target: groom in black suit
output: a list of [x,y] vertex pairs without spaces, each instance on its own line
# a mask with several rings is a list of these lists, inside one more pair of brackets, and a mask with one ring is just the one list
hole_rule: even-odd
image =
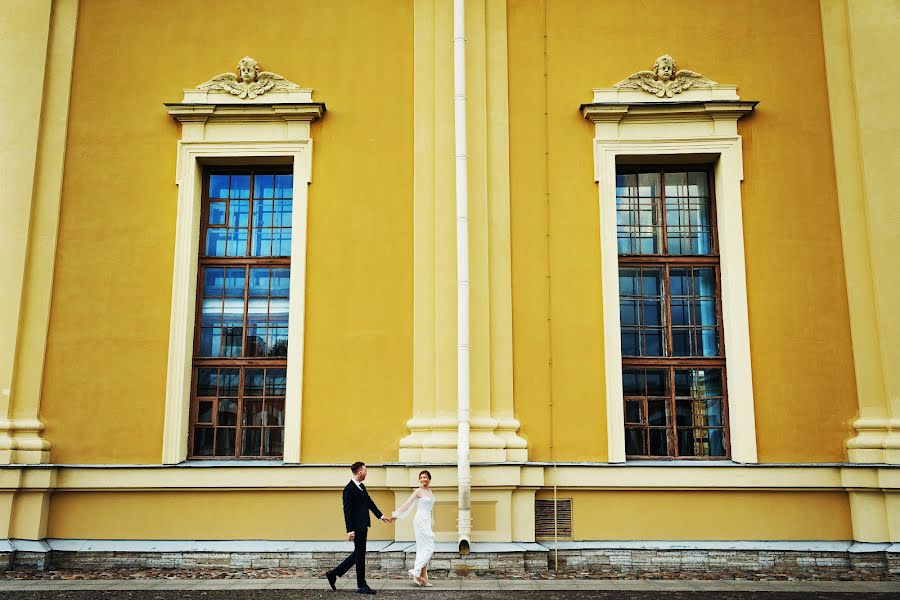
[[354,542],[354,551],[334,570],[326,572],[325,576],[332,589],[336,590],[335,582],[337,578],[343,575],[355,564],[357,580],[357,592],[372,595],[377,593],[369,587],[365,580],[365,561],[367,532],[371,524],[369,513],[370,509],[376,517],[387,523],[394,522],[393,518],[384,516],[369,496],[363,482],[367,474],[367,469],[365,464],[361,462],[356,462],[350,467],[353,477],[343,490],[343,510],[348,540]]

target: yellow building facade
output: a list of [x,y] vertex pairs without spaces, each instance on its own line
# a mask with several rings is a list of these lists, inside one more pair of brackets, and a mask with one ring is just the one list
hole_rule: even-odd
[[[2,6],[0,46],[16,67],[16,83],[3,91],[2,291],[0,307],[0,525],[8,551],[63,551],[66,543],[129,540],[139,552],[163,541],[331,541],[343,538],[339,495],[355,459],[370,464],[369,488],[382,510],[402,502],[424,467],[433,473],[438,541],[457,540],[458,339],[453,1],[333,2],[262,0],[253,4],[200,0],[169,4],[96,0],[8,0]],[[465,11],[470,334],[472,541],[507,544],[728,543],[857,543],[869,551],[899,553],[900,522],[900,327],[889,315],[900,289],[898,207],[888,187],[897,161],[897,116],[889,105],[897,68],[889,50],[900,22],[897,2],[828,0],[742,2],[466,0]],[[240,411],[256,403],[269,415],[257,429],[223,399],[225,371],[240,373]],[[264,349],[228,324],[230,268],[241,272],[240,327],[256,326]],[[265,202],[288,211],[265,222],[272,249],[253,255]],[[411,525],[374,525],[372,540],[411,541]],[[628,272],[646,286],[653,269],[666,273],[663,287],[628,293]],[[699,311],[683,324],[686,353],[677,351],[677,302]],[[709,272],[712,292],[674,292],[676,272],[700,291]],[[626,244],[660,239],[668,251],[622,251]],[[249,281],[265,270],[261,320]],[[681,174],[700,180],[698,195],[675,192]],[[547,529],[554,498],[570,520]],[[249,381],[266,370],[268,378],[255,401]],[[647,383],[658,372],[672,378],[658,394]],[[661,55],[674,56],[672,78],[660,73]],[[696,211],[698,221],[679,221],[676,204]],[[667,197],[641,191],[654,176]],[[225,274],[224,292],[212,290],[216,268]],[[220,383],[203,393],[206,372]],[[650,350],[657,333],[667,350]],[[206,306],[224,306],[211,321]]]

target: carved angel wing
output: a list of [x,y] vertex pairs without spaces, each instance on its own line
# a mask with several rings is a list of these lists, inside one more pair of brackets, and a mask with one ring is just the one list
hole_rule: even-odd
[[639,71],[631,75],[627,78],[615,84],[613,88],[625,88],[642,89],[650,93],[656,94],[661,97],[665,92],[665,86],[655,78],[653,71],[646,70],[644,71]]
[[198,89],[217,90],[221,90],[243,98],[247,93],[236,74],[227,72],[216,76],[204,83],[197,86]]
[[717,85],[715,82],[704,77],[700,74],[689,70],[678,70],[669,88],[672,94],[677,94],[695,85],[702,86],[710,86]]
[[263,71],[257,74],[257,80],[250,85],[249,93],[249,97],[253,98],[273,89],[277,90],[284,89],[296,89],[300,87],[281,76],[273,72]]

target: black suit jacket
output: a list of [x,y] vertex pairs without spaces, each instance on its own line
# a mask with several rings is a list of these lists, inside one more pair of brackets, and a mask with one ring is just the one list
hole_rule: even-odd
[[346,527],[347,532],[356,531],[364,531],[371,526],[369,511],[370,509],[379,520],[382,516],[381,512],[374,503],[366,491],[359,489],[354,481],[350,481],[345,487],[343,491],[343,508]]

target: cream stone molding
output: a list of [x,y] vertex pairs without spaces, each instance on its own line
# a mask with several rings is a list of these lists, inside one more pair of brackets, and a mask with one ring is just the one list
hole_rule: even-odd
[[238,74],[228,72],[222,73],[197,86],[199,90],[223,91],[243,99],[253,99],[272,90],[280,90],[299,89],[298,85],[273,72],[261,71],[257,61],[251,57],[246,56],[239,61],[237,68]]
[[722,313],[727,365],[726,382],[729,395],[729,419],[731,458],[738,463],[757,463],[756,434],[751,365],[743,232],[741,186],[743,167],[741,138],[737,133],[737,119],[753,110],[757,102],[741,101],[731,88],[732,99],[715,98],[723,90],[699,89],[693,101],[647,104],[645,97],[638,102],[603,102],[596,99],[618,96],[623,90],[595,90],[595,103],[581,106],[583,115],[595,124],[594,153],[595,179],[598,183],[602,296],[604,328],[605,382],[608,430],[608,461],[625,462],[621,347],[620,333],[616,205],[616,164],[624,158],[652,156],[662,160],[680,155],[714,164],[722,293]]
[[654,95],[659,98],[670,98],[694,86],[712,87],[718,85],[715,81],[710,80],[693,71],[687,70],[677,70],[675,60],[668,53],[656,58],[652,70],[638,71],[613,86],[615,88],[621,88],[641,89]]
[[[843,490],[849,492],[880,492],[897,493],[900,489],[900,469],[884,465],[830,464],[728,465],[686,464],[682,462],[676,465],[543,464],[531,463],[520,465],[477,465],[472,467],[473,488],[547,489],[556,486],[563,489],[750,490]],[[0,491],[19,490],[114,491],[137,490],[190,490],[263,489],[304,490],[341,489],[349,479],[347,466],[317,465],[247,465],[233,461],[222,465],[193,467],[146,465],[12,465],[0,467]],[[369,489],[404,490],[407,495],[416,485],[416,476],[422,465],[372,465],[366,482]],[[432,466],[427,465],[435,480],[448,485],[434,485],[438,489],[454,489],[456,481],[456,466]]]
[[237,159],[251,162],[261,158],[292,165],[294,177],[290,280],[290,291],[284,445],[284,463],[300,462],[300,441],[302,410],[307,217],[308,209],[308,185],[311,181],[312,157],[311,123],[324,114],[325,104],[311,102],[311,90],[288,89],[280,92],[279,102],[256,103],[249,101],[236,105],[234,96],[219,93],[217,99],[210,90],[185,90],[185,102],[166,105],[170,115],[182,124],[182,138],[178,145],[176,172],[178,200],[166,392],[166,407],[162,459],[163,464],[175,464],[186,460],[189,428],[190,391],[194,332],[194,309],[196,298],[202,178],[203,165]]

